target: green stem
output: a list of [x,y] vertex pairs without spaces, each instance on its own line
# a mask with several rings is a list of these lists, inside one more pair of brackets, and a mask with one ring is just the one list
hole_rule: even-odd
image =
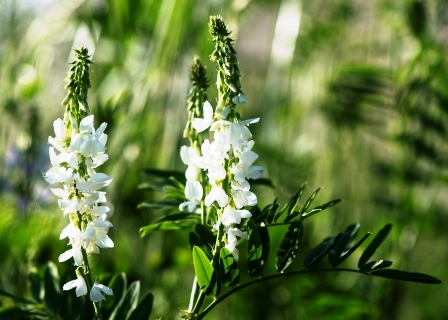
[[355,269],[341,268],[332,268],[330,269],[308,270],[304,270],[285,273],[276,274],[253,280],[245,283],[236,287],[225,293],[220,296],[204,309],[203,312],[198,315],[197,320],[202,319],[218,304],[229,296],[247,287],[257,283],[278,278],[288,276],[313,273],[330,272],[338,272],[343,271],[356,273],[363,274],[367,274]]

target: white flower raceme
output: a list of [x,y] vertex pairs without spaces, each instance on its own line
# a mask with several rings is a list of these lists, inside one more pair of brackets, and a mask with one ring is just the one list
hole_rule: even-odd
[[[219,223],[223,225],[227,235],[226,242],[226,247],[238,259],[237,237],[247,238],[246,234],[237,228],[243,218],[251,218],[251,213],[243,207],[255,206],[257,202],[257,196],[250,191],[249,179],[257,179],[261,177],[263,172],[262,167],[252,165],[259,156],[252,149],[254,143],[248,125],[258,122],[259,118],[246,120],[226,119],[230,111],[230,107],[225,108],[219,115],[224,119],[213,121],[213,109],[207,101],[203,107],[204,118],[197,118],[193,120],[193,126],[199,133],[209,128],[214,132],[214,141],[205,139],[201,147],[201,156],[189,157],[189,162],[206,171],[211,187],[210,192],[204,196],[204,204],[209,207],[215,204],[222,209],[222,217],[218,216],[218,221],[214,228],[219,230]],[[234,104],[246,103],[247,99],[243,94],[232,98]],[[225,190],[223,184],[223,180],[227,180]]]
[[[104,205],[106,201],[105,192],[99,190],[111,183],[112,180],[107,174],[96,172],[96,168],[109,159],[105,152],[106,148],[107,136],[104,132],[107,124],[103,123],[98,129],[94,129],[94,116],[90,115],[81,120],[78,128],[69,129],[60,118],[53,122],[55,137],[49,137],[48,141],[51,145],[49,152],[52,167],[43,175],[49,184],[61,184],[61,187],[49,189],[59,198],[58,204],[64,215],[70,217],[70,222],[61,232],[60,239],[68,239],[68,245],[72,247],[60,255],[58,261],[63,262],[73,257],[75,266],[81,266],[85,263],[83,258],[82,249],[88,254],[100,254],[100,249],[113,248],[114,244],[108,235],[109,228],[113,225],[107,220],[110,209]],[[78,279],[71,281],[64,286],[64,291],[76,287],[77,296],[87,294],[87,287],[82,276],[78,275]],[[93,301],[99,301],[105,298],[95,290],[101,290],[107,294],[113,294],[109,288],[95,284],[90,295]]]

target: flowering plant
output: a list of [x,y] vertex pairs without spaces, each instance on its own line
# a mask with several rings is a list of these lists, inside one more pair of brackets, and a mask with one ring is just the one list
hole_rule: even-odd
[[[303,184],[283,207],[276,200],[263,208],[258,207],[258,199],[252,187],[258,185],[273,187],[269,180],[262,178],[263,168],[255,163],[258,157],[254,140],[250,129],[259,119],[243,120],[239,109],[248,102],[240,82],[240,69],[228,27],[220,16],[212,16],[208,27],[216,45],[210,59],[217,64],[217,81],[218,97],[214,108],[208,100],[206,91],[209,85],[206,69],[199,58],[195,57],[190,74],[192,88],[188,97],[188,119],[184,134],[190,144],[180,147],[180,157],[187,168],[185,173],[150,169],[145,172],[160,179],[158,183],[144,184],[148,188],[164,192],[165,200],[141,203],[141,207],[163,209],[163,215],[149,225],[140,229],[141,236],[145,236],[155,231],[188,230],[195,274],[188,308],[182,311],[182,317],[188,319],[202,319],[225,298],[253,284],[276,278],[322,272],[350,272],[399,280],[438,285],[440,280],[425,274],[389,269],[393,262],[386,260],[370,260],[392,229],[389,223],[381,229],[360,256],[356,270],[338,267],[362,245],[372,232],[367,233],[356,242],[361,225],[353,224],[337,235],[327,237],[304,256],[302,264],[305,270],[288,271],[301,249],[305,220],[339,203],[338,198],[312,208],[320,189],[315,190],[300,207],[307,183]],[[87,98],[90,81],[89,75],[91,60],[86,48],[75,49],[76,59],[67,78],[68,93],[62,104],[66,107],[64,118],[53,121],[55,136],[48,138],[51,167],[44,175],[45,180],[56,187],[50,190],[59,197],[58,204],[69,223],[61,232],[60,239],[68,239],[69,249],[59,256],[60,263],[73,258],[76,278],[62,285],[55,264],[49,263],[42,278],[38,273],[30,273],[32,299],[17,297],[0,289],[0,293],[10,297],[20,305],[1,309],[0,315],[11,318],[100,319],[148,319],[152,310],[153,296],[150,292],[139,302],[140,285],[137,281],[127,285],[126,274],[115,274],[106,285],[100,284],[93,274],[89,259],[90,254],[100,254],[100,249],[114,248],[114,244],[108,234],[112,225],[104,191],[100,191],[113,181],[108,175],[98,172],[98,167],[107,161],[105,123],[95,129],[94,116],[90,114]],[[275,255],[276,274],[264,275],[265,269],[270,262],[271,243],[268,229],[279,226],[288,226]],[[241,283],[241,267],[244,263],[252,280]],[[315,269],[317,263],[327,256],[331,268]],[[75,289],[77,300],[61,290]],[[247,245],[244,255],[239,253],[243,243]]]

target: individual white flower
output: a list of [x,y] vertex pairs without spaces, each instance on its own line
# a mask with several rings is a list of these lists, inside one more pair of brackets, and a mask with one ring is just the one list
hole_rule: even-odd
[[107,186],[112,182],[112,178],[107,175],[103,173],[95,173],[89,177],[89,180],[82,181],[78,181],[76,185],[77,189],[83,191],[95,191]]
[[196,129],[197,132],[201,132],[206,130],[206,129],[210,127],[213,121],[213,109],[209,102],[207,100],[204,104],[203,109],[204,118],[194,118],[192,124],[193,128]]
[[67,282],[69,283],[64,284],[63,289],[64,291],[69,290],[76,287],[76,296],[78,297],[87,294],[88,290],[85,280],[80,274],[77,274],[77,279]]
[[245,95],[243,94],[238,94],[238,95],[233,97],[232,100],[232,102],[236,105],[240,104],[244,104],[248,102],[248,101]]
[[236,247],[238,243],[238,241],[237,236],[241,238],[248,239],[248,237],[245,233],[240,230],[236,228],[230,228],[230,226],[227,230],[227,242],[225,246],[232,254],[237,262],[239,258],[239,252],[237,248]]
[[185,195],[188,201],[184,202],[185,203],[180,204],[179,208],[182,212],[185,207],[188,207],[188,211],[193,213],[195,209],[202,199],[203,195],[203,190],[202,186],[200,182],[196,180],[187,180],[186,182],[185,191]]
[[226,206],[228,202],[228,196],[220,184],[212,183],[212,188],[210,192],[205,198],[204,202],[207,207],[211,206],[214,201],[217,201],[220,207],[222,208]]
[[67,147],[66,145],[67,141],[66,130],[65,125],[62,119],[58,118],[58,119],[54,121],[53,125],[55,134],[55,138],[51,137],[48,138],[48,142],[55,148],[59,151],[61,152]]
[[113,295],[113,290],[101,284],[99,284],[95,282],[95,283],[92,287],[90,293],[90,300],[94,302],[99,302],[103,300],[106,300],[102,293],[102,292],[107,295]]
[[75,262],[74,264],[78,266],[80,266],[83,262],[83,258],[81,250],[82,240],[78,238],[74,238],[70,241],[72,245],[72,248],[66,251],[59,256],[58,261],[61,262],[67,261],[69,259],[73,257]]
[[222,219],[222,224],[225,226],[229,226],[232,224],[237,224],[241,223],[241,219],[244,218],[249,218],[252,216],[250,212],[249,211],[244,209],[242,210],[235,209],[230,207],[231,206],[226,206],[224,209]]

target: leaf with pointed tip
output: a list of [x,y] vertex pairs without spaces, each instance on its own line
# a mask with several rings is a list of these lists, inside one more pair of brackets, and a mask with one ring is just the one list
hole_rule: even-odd
[[121,304],[116,306],[109,319],[110,320],[114,320],[127,319],[135,308],[137,307],[140,291],[140,282],[135,280],[129,287],[127,291]]
[[126,293],[127,287],[127,278],[125,272],[120,272],[122,273],[115,274],[109,282],[108,287],[112,289],[113,295],[109,297],[103,302],[102,307],[102,314],[105,319],[109,319],[114,309],[121,305],[124,299]]
[[145,202],[141,203],[137,205],[137,209],[143,208],[162,209],[167,209],[178,208],[179,206],[182,202],[181,200],[161,200],[163,201]]
[[360,271],[365,272],[370,272],[374,270],[382,269],[390,267],[393,263],[392,261],[384,260],[380,260],[378,261],[373,261],[366,264],[360,269]]
[[382,243],[385,240],[389,233],[393,225],[389,223],[384,226],[379,232],[366,249],[363,253],[359,260],[358,264],[358,268],[361,269],[368,261],[372,257],[376,250]]
[[142,237],[143,237],[149,234],[154,231],[169,231],[186,229],[190,229],[197,223],[198,219],[192,218],[193,219],[188,219],[173,221],[164,221],[140,228],[140,233]]
[[277,253],[276,264],[277,272],[282,272],[292,263],[296,256],[300,247],[301,242],[303,235],[303,227],[302,222],[298,221],[291,224],[288,229],[284,237]]
[[371,271],[370,275],[372,275],[391,279],[412,282],[431,284],[440,284],[441,280],[431,276],[424,274],[404,271],[392,269],[383,269],[379,270]]
[[251,277],[257,277],[261,275],[263,269],[262,252],[263,248],[258,229],[255,223],[251,218],[247,222],[248,247],[248,272]]
[[301,186],[298,192],[297,192],[289,199],[288,203],[283,206],[277,214],[275,218],[274,217],[274,221],[277,221],[280,216],[285,212],[287,213],[287,217],[295,209],[303,193],[305,188],[306,188],[307,182],[304,182]]
[[324,239],[321,243],[310,251],[306,256],[303,262],[303,264],[306,268],[310,268],[318,262],[330,252],[332,248],[336,245],[343,233],[339,233],[336,237],[328,237]]
[[49,262],[45,271],[44,277],[45,293],[45,301],[50,310],[57,314],[58,314],[61,306],[62,301],[62,297],[61,286],[60,280],[56,265],[52,262]]
[[220,255],[221,261],[220,265],[221,269],[221,280],[224,285],[229,286],[233,286],[238,285],[240,279],[239,270],[236,260],[232,254],[227,248],[223,247],[220,251]]
[[254,222],[259,223],[263,222],[262,217],[263,213],[257,205],[255,205],[250,211],[252,217],[251,217]]
[[337,204],[343,200],[339,199],[336,199],[334,200],[333,200],[320,206],[314,208],[304,213],[302,213],[301,217],[303,218],[307,218],[324,210]]
[[348,226],[344,231],[340,239],[337,243],[329,253],[328,256],[328,260],[331,266],[334,267],[336,266],[336,263],[351,247],[358,234],[359,228],[360,227],[359,223]]
[[199,247],[195,246],[192,251],[193,255],[193,260],[195,272],[198,284],[201,290],[202,291],[207,294],[209,290],[213,283],[213,278],[214,270],[212,265],[203,251]]
[[128,320],[148,320],[151,314],[153,305],[154,297],[152,293],[148,293],[137,306],[132,312],[129,317]]
[[317,188],[313,193],[308,199],[300,212],[302,214],[304,214],[307,210],[317,195],[321,189],[322,188]]
[[344,261],[360,246],[371,234],[371,232],[369,232],[365,235],[352,247],[336,261],[332,267],[335,267],[339,265]]
[[267,224],[271,224],[273,221],[277,211],[279,207],[279,205],[278,203],[274,203],[270,209],[268,213],[266,218],[266,222]]

